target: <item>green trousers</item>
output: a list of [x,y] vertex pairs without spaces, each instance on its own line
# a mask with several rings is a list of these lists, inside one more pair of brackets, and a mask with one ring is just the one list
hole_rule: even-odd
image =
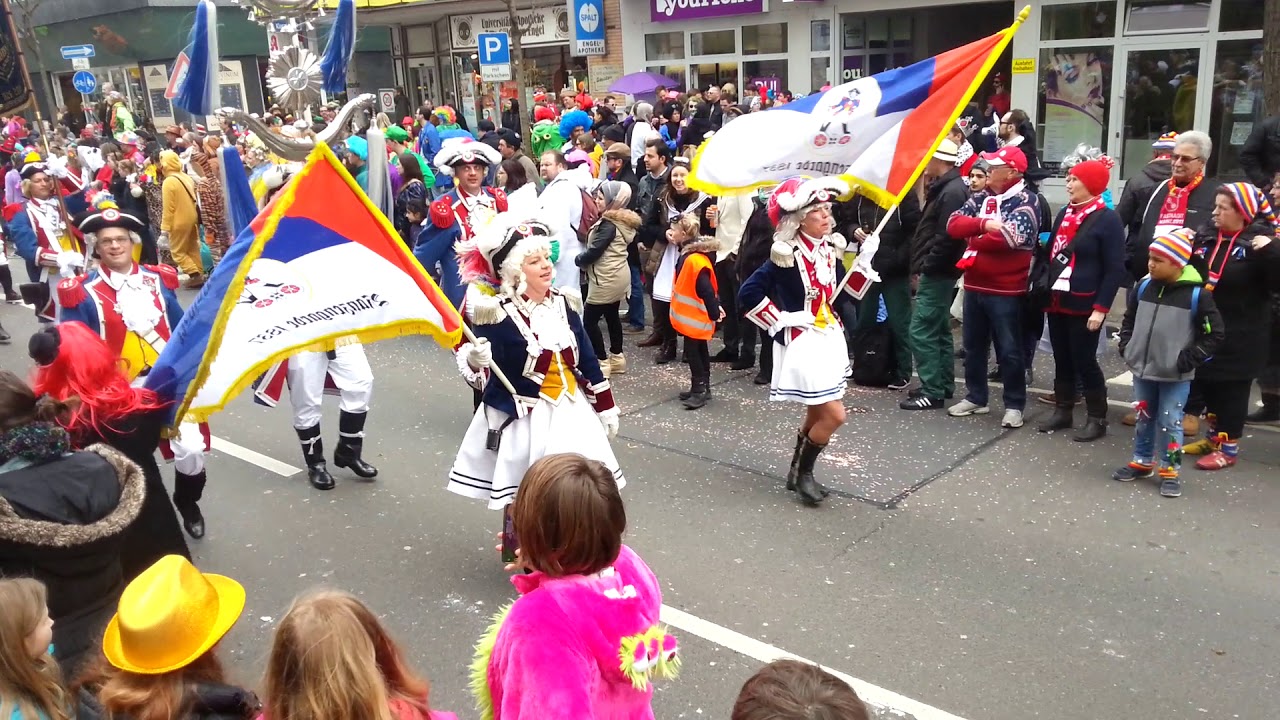
[[914,312],[910,324],[910,342],[921,383],[921,390],[925,396],[940,400],[955,391],[955,366],[953,340],[950,325],[950,309],[955,280],[951,278],[920,276],[917,287]]
[[880,296],[884,298],[888,316],[887,322],[892,333],[896,368],[894,374],[898,377],[910,380],[912,373],[912,357],[909,336],[912,313],[910,293],[910,282],[908,278],[899,278],[872,284],[860,303],[856,329],[863,330],[875,325]]

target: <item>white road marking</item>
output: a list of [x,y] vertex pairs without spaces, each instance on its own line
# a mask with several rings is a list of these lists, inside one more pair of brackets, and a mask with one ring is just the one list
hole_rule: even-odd
[[[671,626],[766,664],[779,659],[795,659],[804,662],[813,662],[806,659],[724,627],[715,624],[664,604],[661,610],[661,620]],[[918,720],[964,720],[960,717],[824,666],[826,670],[850,685],[864,701],[879,708],[908,713]]]
[[[812,662],[768,644],[663,604],[661,611],[662,621],[681,630],[766,664],[778,659],[789,658]],[[830,668],[824,668],[852,686],[863,700],[878,707],[911,714],[918,720],[964,720],[959,717],[858,679]],[[302,472],[302,468],[297,468],[255,451],[215,436],[212,440],[212,448],[279,475],[287,477]]]
[[1122,374],[1107,380],[1107,384],[1111,385],[1127,387],[1132,387],[1133,383],[1133,375],[1131,371],[1127,371]]
[[283,477],[289,477],[302,472],[302,468],[295,467],[221,438],[215,436],[211,438],[212,450],[220,451]]

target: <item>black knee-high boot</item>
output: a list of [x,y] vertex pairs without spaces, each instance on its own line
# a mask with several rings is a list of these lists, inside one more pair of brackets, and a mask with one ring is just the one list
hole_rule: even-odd
[[796,489],[802,500],[810,506],[817,506],[825,497],[821,488],[814,478],[813,471],[817,458],[827,446],[826,444],[816,444],[806,436],[803,440],[798,458],[796,478]]
[[327,469],[323,447],[320,425],[318,424],[309,428],[295,429],[301,444],[308,471],[308,479],[312,486],[321,490],[331,490],[337,485]]
[[363,430],[368,413],[350,413],[343,410],[340,415],[340,437],[334,456],[335,465],[349,469],[359,477],[365,479],[375,478],[377,474],[377,469],[363,460],[361,456],[364,434]]

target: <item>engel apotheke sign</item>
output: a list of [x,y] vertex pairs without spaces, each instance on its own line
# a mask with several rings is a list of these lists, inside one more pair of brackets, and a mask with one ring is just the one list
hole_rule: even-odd
[[648,0],[651,4],[651,22],[663,22],[693,19],[720,17],[745,14],[756,14],[765,12],[767,0]]
[[[562,5],[518,11],[517,20],[522,33],[522,46],[535,46],[567,42],[571,38],[567,6]],[[450,24],[453,49],[457,50],[477,48],[477,35],[484,33],[510,33],[510,20],[507,12],[497,12],[450,16]]]

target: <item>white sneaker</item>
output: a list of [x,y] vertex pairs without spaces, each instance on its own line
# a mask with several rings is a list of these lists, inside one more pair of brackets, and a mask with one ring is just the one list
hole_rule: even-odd
[[948,409],[948,414],[953,417],[965,417],[973,415],[982,415],[990,413],[988,406],[981,406],[966,399],[965,398]]
[[1002,427],[1007,428],[1014,429],[1022,427],[1024,423],[1022,410],[1010,409],[1005,411],[1002,421]]

